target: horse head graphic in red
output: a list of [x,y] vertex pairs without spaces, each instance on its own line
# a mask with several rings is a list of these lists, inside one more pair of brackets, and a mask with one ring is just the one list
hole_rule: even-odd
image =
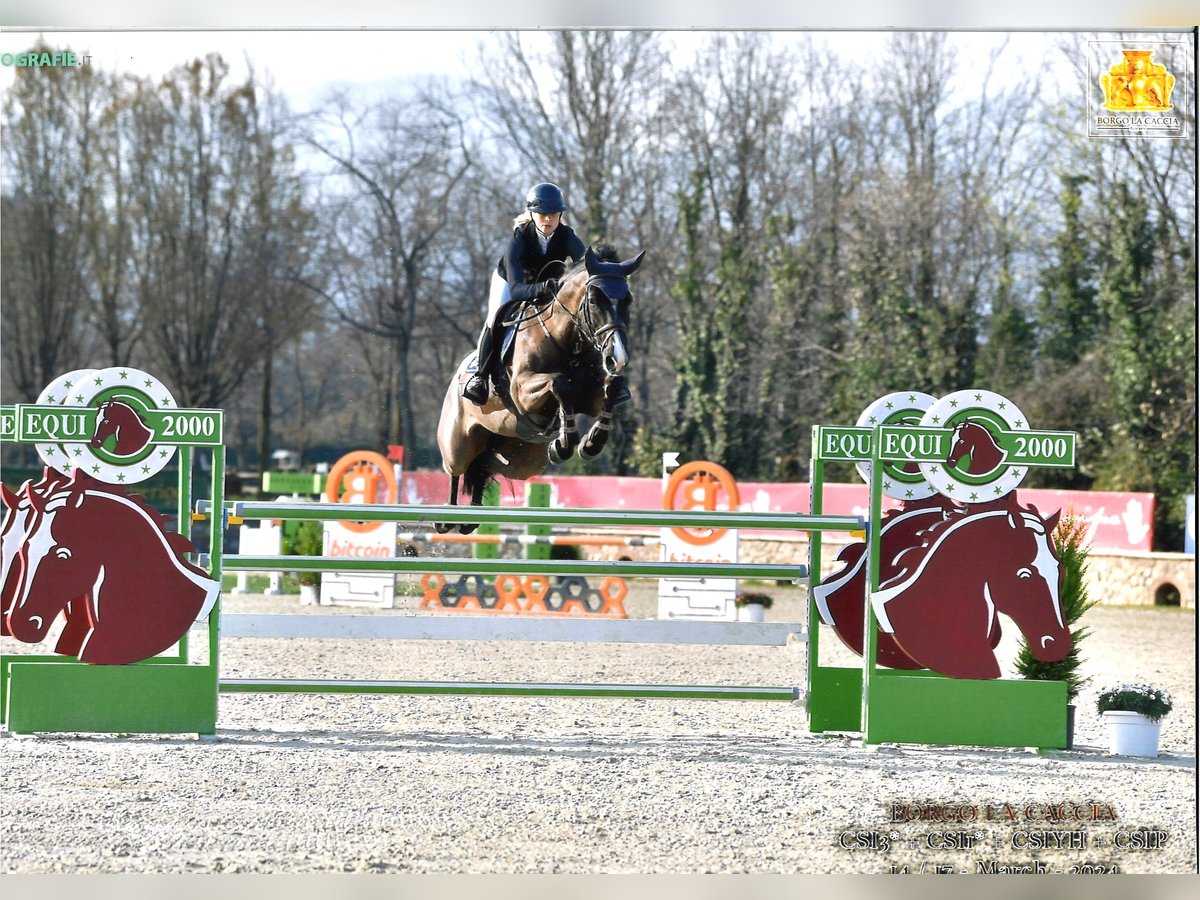
[[[836,559],[845,565],[824,579],[813,589],[815,603],[822,620],[831,627],[845,645],[861,657],[864,651],[864,625],[868,552],[866,542],[855,542],[845,546]],[[938,493],[927,498],[903,502],[900,508],[889,510],[881,522],[880,581],[888,579],[898,572],[896,558],[906,550],[920,544],[922,531],[943,519],[954,506],[948,499]],[[877,631],[876,661],[880,665],[897,669],[919,669],[923,666],[911,658],[898,646],[893,636]]]
[[108,400],[98,406],[96,425],[89,445],[94,449],[102,447],[109,438],[115,436],[115,444],[111,450],[113,454],[119,457],[133,456],[145,448],[153,438],[153,433],[146,425],[140,414],[130,404],[117,400]]
[[957,466],[963,458],[967,456],[966,474],[974,476],[986,476],[998,470],[1007,456],[1007,452],[998,445],[994,436],[988,429],[974,421],[967,419],[954,427],[952,437],[952,446],[945,463],[950,466]]
[[1069,653],[1073,641],[1060,604],[1061,569],[1051,536],[1060,513],[1044,520],[1034,507],[1020,508],[1013,493],[999,500],[965,507],[924,531],[922,543],[897,557],[898,571],[872,595],[872,604],[882,632],[890,633],[904,653],[927,668],[957,678],[994,679],[1002,675],[993,650],[1001,634],[997,613],[1007,614],[1027,637],[1034,656],[1044,661],[1058,661]]
[[27,482],[17,509],[25,509],[21,544],[4,584],[4,610],[8,632],[16,639],[34,644],[44,639],[58,615],[65,612],[66,622],[55,650],[95,664],[123,664],[145,659],[167,650],[185,634],[193,622],[207,615],[219,594],[219,583],[183,557],[195,548],[185,536],[164,530],[162,518],[137,496],[127,495],[121,488],[94,480],[78,469],[68,481],[53,480],[41,490]]
[[0,499],[4,508],[3,524],[0,528],[0,541],[2,548],[0,567],[0,635],[9,637],[8,622],[8,613],[14,600],[23,570],[23,564],[19,555],[27,536],[27,529],[33,514],[33,507],[25,493],[31,489],[36,493],[43,494],[55,486],[68,480],[67,476],[52,468],[45,468],[42,480],[34,484],[28,482],[22,486],[20,493],[14,493],[6,485],[0,484]]

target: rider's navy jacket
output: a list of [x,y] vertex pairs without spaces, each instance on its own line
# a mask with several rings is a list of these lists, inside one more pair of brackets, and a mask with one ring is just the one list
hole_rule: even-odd
[[546,252],[542,253],[535,225],[530,220],[516,228],[506,254],[499,260],[498,271],[509,283],[512,299],[518,301],[534,300],[537,296],[536,284],[540,281],[561,276],[564,271],[558,265],[545,268],[548,263],[582,259],[586,248],[582,241],[570,227],[561,223],[549,239]]

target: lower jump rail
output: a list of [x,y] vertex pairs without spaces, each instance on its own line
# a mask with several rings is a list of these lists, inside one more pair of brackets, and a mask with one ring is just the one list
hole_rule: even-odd
[[293,638],[536,642],[649,643],[691,645],[782,646],[807,640],[807,627],[800,623],[567,618],[560,619],[498,616],[485,618],[437,615],[222,614],[221,619],[221,638]]
[[219,680],[219,690],[223,693],[295,693],[316,694],[325,693],[435,695],[461,695],[616,698],[651,699],[747,700],[791,702],[799,700],[802,694],[797,687],[598,684],[511,683],[497,682],[439,682],[261,679],[231,679]]
[[448,574],[501,575],[607,575],[684,578],[717,577],[795,581],[807,577],[807,566],[795,564],[585,560],[539,560],[517,559],[481,560],[472,558],[406,557],[342,558],[319,556],[256,556],[228,555],[223,558],[224,572],[287,571],[406,573],[439,572]]

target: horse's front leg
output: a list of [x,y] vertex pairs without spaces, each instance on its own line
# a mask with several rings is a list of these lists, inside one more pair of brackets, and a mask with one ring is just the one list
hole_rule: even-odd
[[573,392],[569,377],[560,373],[553,378],[550,388],[559,405],[560,413],[560,428],[559,435],[549,446],[549,457],[552,462],[561,463],[570,458],[580,440],[576,424],[576,412],[573,402]]
[[597,457],[603,450],[609,438],[613,419],[613,384],[614,380],[610,377],[605,381],[603,406],[594,423],[582,441],[579,447],[579,454],[582,459],[591,459]]

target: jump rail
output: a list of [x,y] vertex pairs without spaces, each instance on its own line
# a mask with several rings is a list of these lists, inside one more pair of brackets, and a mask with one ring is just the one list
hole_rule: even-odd
[[803,641],[808,633],[803,623],[760,623],[620,619],[568,619],[497,617],[484,619],[429,615],[394,615],[224,614],[220,624],[223,638],[308,638],[551,642],[650,643],[703,645],[786,646],[792,639]]
[[807,577],[807,567],[800,564],[773,564],[587,560],[551,560],[447,558],[432,557],[340,558],[317,556],[251,556],[232,555],[224,557],[223,569],[228,572],[276,571],[282,569],[289,571],[408,573],[439,571],[447,574],[578,575],[619,575],[623,577],[733,577],[770,580],[797,580]]
[[715,686],[609,684],[534,684],[491,682],[430,682],[268,679],[221,679],[220,690],[224,693],[262,693],[472,695],[531,697],[594,697],[651,699],[660,698],[718,700],[743,700],[793,702],[800,699],[801,693],[797,687]]
[[[275,519],[333,521],[385,521],[459,524],[464,523],[490,524],[495,523],[555,524],[567,526],[627,526],[754,529],[862,532],[866,521],[861,516],[811,515],[796,513],[765,513],[634,510],[578,510],[513,507],[494,508],[467,506],[350,505],[339,503],[303,503],[234,502],[224,504],[231,521]],[[197,517],[206,518],[213,510],[212,501],[202,500],[196,503]]]

